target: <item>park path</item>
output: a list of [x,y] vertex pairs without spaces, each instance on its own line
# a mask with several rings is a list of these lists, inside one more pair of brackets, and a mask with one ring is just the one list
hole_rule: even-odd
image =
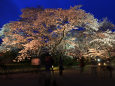
[[[65,72],[64,73],[63,76],[59,76],[59,72],[58,71],[54,71],[54,75],[53,78],[51,74],[51,76],[46,73],[48,72],[42,72],[24,73],[12,74],[4,75],[0,75],[0,86],[115,86],[115,70],[113,73],[113,77],[111,78],[109,78],[108,74],[107,76],[107,72],[106,74],[102,73],[100,73],[97,75],[96,76],[91,74],[90,72],[85,72],[81,74],[80,74],[79,70],[73,69],[67,69],[63,71]],[[51,82],[50,84],[46,84],[44,83],[48,83]],[[48,80],[51,79],[51,81]]]

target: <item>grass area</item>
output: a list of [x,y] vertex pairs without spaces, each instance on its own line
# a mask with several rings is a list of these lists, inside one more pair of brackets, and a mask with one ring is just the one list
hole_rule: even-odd
[[18,63],[20,64],[15,63],[13,64],[6,64],[2,67],[0,67],[0,74],[9,73],[13,73],[22,72],[26,72],[38,70],[38,67],[37,66],[33,66],[29,64],[22,64]]
[[[16,73],[27,72],[35,72],[44,71],[45,70],[45,66],[44,65],[40,67],[41,66],[34,66],[29,64],[21,63],[16,63],[12,64],[5,64],[6,68],[0,68],[0,74],[12,73]],[[59,67],[58,66],[54,66],[53,69],[55,71],[59,70]],[[68,67],[68,69],[73,67],[71,66],[64,66],[64,69],[67,69]]]
[[[45,66],[33,66],[29,64],[23,64],[17,63],[19,64],[6,64],[6,68],[5,69],[1,68],[0,69],[0,74],[12,73],[16,73],[29,72],[35,72],[44,71],[45,70]],[[64,66],[64,69],[73,69],[80,70],[80,69],[79,65],[75,66],[71,65],[72,66]],[[89,71],[91,67],[91,65],[86,65],[84,70],[87,71]],[[54,71],[58,71],[59,69],[59,67],[58,66],[54,66],[53,69]]]
[[[16,73],[27,72],[35,72],[44,71],[45,70],[45,66],[44,65],[40,66],[34,66],[30,64],[26,63],[15,63],[13,64],[5,64],[5,67],[0,67],[0,74],[12,73]],[[60,68],[56,67],[53,67],[53,70],[57,70]]]

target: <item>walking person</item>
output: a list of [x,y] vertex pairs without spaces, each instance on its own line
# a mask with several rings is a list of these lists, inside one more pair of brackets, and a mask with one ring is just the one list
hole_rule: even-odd
[[59,75],[63,75],[63,71],[64,69],[63,64],[63,60],[61,56],[60,55],[59,64]]

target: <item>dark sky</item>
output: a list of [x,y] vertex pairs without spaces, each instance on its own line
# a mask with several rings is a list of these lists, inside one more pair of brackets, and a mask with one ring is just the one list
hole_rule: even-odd
[[21,14],[20,10],[23,8],[28,7],[37,7],[39,5],[43,6],[45,8],[70,8],[68,7],[76,5],[80,4],[84,6],[81,8],[87,11],[85,12],[90,12],[90,13],[95,15],[96,18],[100,19],[104,17],[108,17],[109,20],[115,24],[115,17],[114,19],[115,11],[115,0],[0,0],[0,28],[1,28],[3,24],[8,23],[10,21],[14,21],[18,19],[19,19],[19,15]]

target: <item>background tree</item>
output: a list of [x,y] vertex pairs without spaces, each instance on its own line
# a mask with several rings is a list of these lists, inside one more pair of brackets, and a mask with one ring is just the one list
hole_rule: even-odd
[[106,30],[113,31],[111,30],[115,29],[115,25],[110,22],[107,18],[105,18],[101,21],[100,22],[99,27],[99,31],[108,31]]
[[111,56],[111,52],[110,52],[114,46],[115,44],[115,33],[110,31],[105,31],[107,32],[97,32],[95,39],[94,39],[90,42],[92,46],[93,47],[97,50],[99,51],[103,50],[105,52],[102,53],[105,58],[110,58]]

